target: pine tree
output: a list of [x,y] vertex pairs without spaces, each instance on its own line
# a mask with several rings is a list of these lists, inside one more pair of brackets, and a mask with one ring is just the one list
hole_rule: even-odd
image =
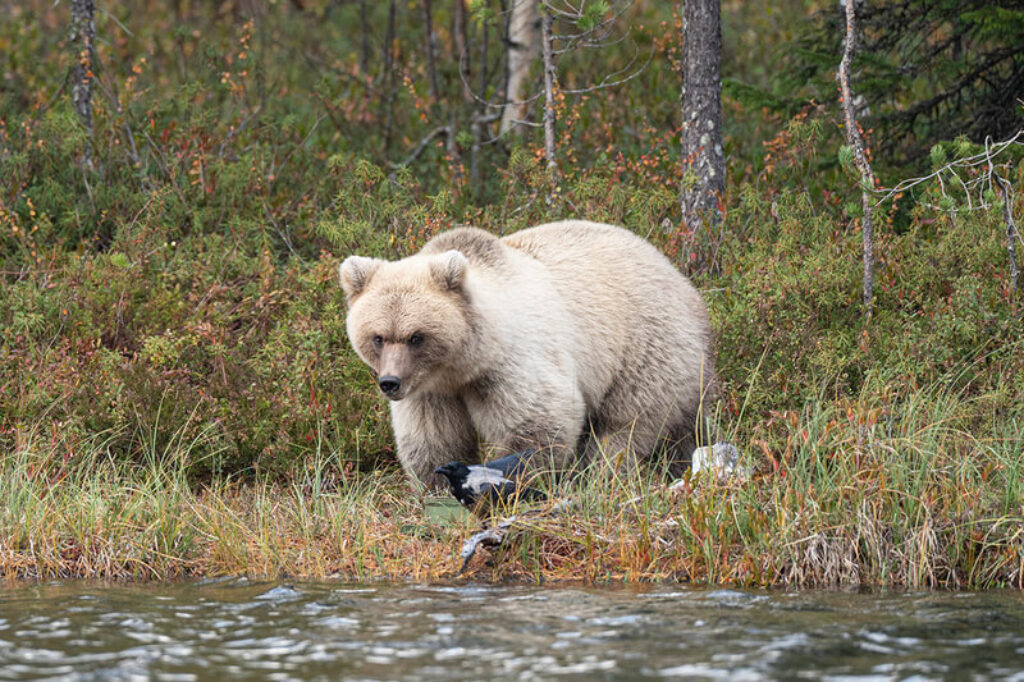
[[[876,158],[890,165],[925,163],[929,149],[937,142],[963,136],[980,143],[988,136],[1005,140],[1024,125],[1024,0],[861,0],[856,11],[862,31],[861,46],[852,67],[858,84],[858,117],[865,129],[873,128],[872,147]],[[776,105],[792,105],[797,101],[835,101],[838,95],[834,82],[835,55],[840,53],[845,19],[842,3],[831,4],[794,44],[782,47],[782,70],[785,74],[778,84]]]

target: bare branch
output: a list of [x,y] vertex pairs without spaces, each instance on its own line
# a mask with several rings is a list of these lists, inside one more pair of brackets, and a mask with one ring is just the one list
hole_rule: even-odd
[[[990,173],[965,181],[958,171],[969,171],[985,166],[991,167],[991,161],[1013,146],[1024,146],[1024,128],[1011,137],[999,143],[991,143],[990,138],[986,139],[986,151],[969,156],[956,159],[926,175],[903,180],[892,187],[877,190],[878,199],[875,205],[879,205],[899,193],[903,193],[916,186],[934,179],[941,180],[944,175],[955,179],[960,183],[969,202],[973,190],[986,183],[991,183]],[[976,210],[976,208],[989,208],[982,198],[980,205],[976,207],[969,203],[968,210]]]
[[408,165],[421,155],[432,141],[440,136],[451,136],[451,127],[446,125],[436,128],[425,136],[405,159],[397,163],[392,162],[388,165],[394,170],[398,170]]
[[[632,6],[632,0],[620,4],[615,11],[591,29],[574,34],[556,34],[554,39],[571,43],[570,47],[558,52],[568,51],[581,45],[590,48],[599,48],[618,43],[625,38],[625,34],[612,42],[604,40],[611,32],[611,28],[625,13]],[[563,17],[574,23],[583,16],[583,10],[581,9],[572,14],[567,14]],[[594,36],[599,36],[595,41]]]
[[615,78],[620,74],[628,70],[636,61],[637,55],[622,69],[604,77],[601,82],[589,87],[578,89],[568,89],[562,90],[563,93],[572,95],[581,94],[587,94],[601,89],[613,87],[626,83],[640,75],[652,61],[654,54],[654,48],[653,45],[645,63],[627,76],[620,78]]

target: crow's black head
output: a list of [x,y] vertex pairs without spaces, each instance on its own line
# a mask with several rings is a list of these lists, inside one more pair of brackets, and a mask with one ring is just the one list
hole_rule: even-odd
[[434,473],[440,474],[446,477],[453,486],[464,482],[469,473],[469,466],[457,461],[453,461],[435,469]]
[[477,501],[479,497],[479,491],[469,491],[465,485],[470,474],[470,468],[466,465],[457,461],[452,461],[434,470],[435,473],[442,475],[448,480],[452,494],[459,502],[468,507],[472,507]]

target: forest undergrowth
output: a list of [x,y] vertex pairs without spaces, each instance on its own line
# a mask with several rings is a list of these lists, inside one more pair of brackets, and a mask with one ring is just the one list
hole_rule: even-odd
[[[875,301],[869,318],[860,303],[859,186],[843,154],[839,109],[810,101],[795,114],[781,113],[726,92],[724,110],[729,171],[723,223],[692,235],[680,227],[676,17],[667,3],[636,2],[630,11],[630,40],[601,49],[599,59],[566,53],[560,68],[566,90],[628,65],[634,44],[653,55],[638,75],[613,89],[559,100],[558,175],[547,168],[539,136],[512,137],[472,152],[484,171],[475,185],[469,167],[473,102],[458,109],[429,96],[412,15],[398,29],[393,89],[382,71],[359,63],[358,3],[269,4],[254,13],[245,4],[134,3],[131,11],[99,14],[93,129],[84,129],[65,91],[73,56],[67,43],[67,7],[32,1],[7,9],[12,20],[0,22],[0,514],[0,577],[158,579],[225,574],[378,580],[456,580],[461,541],[478,527],[469,519],[434,521],[396,468],[386,404],[346,340],[337,265],[349,253],[395,258],[414,252],[440,230],[468,223],[500,234],[572,216],[623,225],[657,244],[702,290],[712,316],[722,397],[715,414],[720,432],[739,448],[753,476],[743,480],[692,479],[673,488],[655,466],[628,476],[581,477],[552,493],[575,501],[564,513],[538,519],[501,550],[470,565],[471,579],[546,581],[672,580],[750,585],[944,587],[1024,586],[1024,341],[1021,299],[1008,266],[1004,190],[968,196],[988,167],[940,171],[982,148],[963,139],[935,143],[926,167],[884,169],[890,186],[910,175],[937,175],[901,193],[877,193]],[[741,3],[726,3],[726,73],[754,82],[772,78],[770,59],[740,63],[733,53],[760,49],[766,19]],[[1010,215],[1021,216],[1024,170],[1018,145],[993,162],[1012,189]],[[454,146],[439,137],[403,165],[438,123],[461,129]],[[458,60],[446,60],[439,71],[443,89],[460,92]],[[444,12],[438,9],[438,50],[455,49]],[[382,2],[369,19],[384,25]],[[783,17],[799,20],[798,2]],[[471,17],[483,32],[487,14]]]

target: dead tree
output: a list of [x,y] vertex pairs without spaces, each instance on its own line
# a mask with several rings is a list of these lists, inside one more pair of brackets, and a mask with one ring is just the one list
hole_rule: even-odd
[[856,15],[856,0],[845,0],[846,34],[843,54],[837,75],[840,88],[847,144],[853,155],[853,161],[860,174],[862,201],[862,219],[861,217],[863,275],[862,298],[866,316],[870,318],[873,302],[873,282],[874,248],[872,210],[873,206],[872,195],[875,183],[873,174],[855,116],[854,99],[850,85],[850,69],[857,38]]
[[[558,103],[562,97],[587,94],[623,83],[639,74],[647,64],[634,68],[636,58],[620,70],[607,75],[601,82],[578,89],[565,89],[559,86],[557,74],[557,61],[560,56],[578,49],[595,49],[608,44],[615,22],[631,4],[631,0],[626,0],[610,5],[588,7],[585,3],[574,4],[564,0],[545,0],[540,3],[541,25],[541,50],[543,82],[543,113],[542,122],[546,165],[553,181],[558,178],[556,130]],[[561,26],[563,32],[555,33],[556,22]]]
[[684,0],[682,11],[682,70],[681,109],[682,177],[681,200],[683,226],[693,240],[702,228],[721,225],[725,182],[725,162],[721,127],[722,123],[720,70],[721,46],[720,0]]
[[996,181],[999,186],[1003,196],[1003,215],[1006,228],[1007,246],[1007,251],[1009,263],[1008,270],[1011,290],[1015,296],[1018,290],[1019,269],[1017,264],[1016,243],[1021,240],[1021,235],[1014,218],[1012,210],[1013,206],[1013,195],[1011,184],[1005,179],[995,174]]

